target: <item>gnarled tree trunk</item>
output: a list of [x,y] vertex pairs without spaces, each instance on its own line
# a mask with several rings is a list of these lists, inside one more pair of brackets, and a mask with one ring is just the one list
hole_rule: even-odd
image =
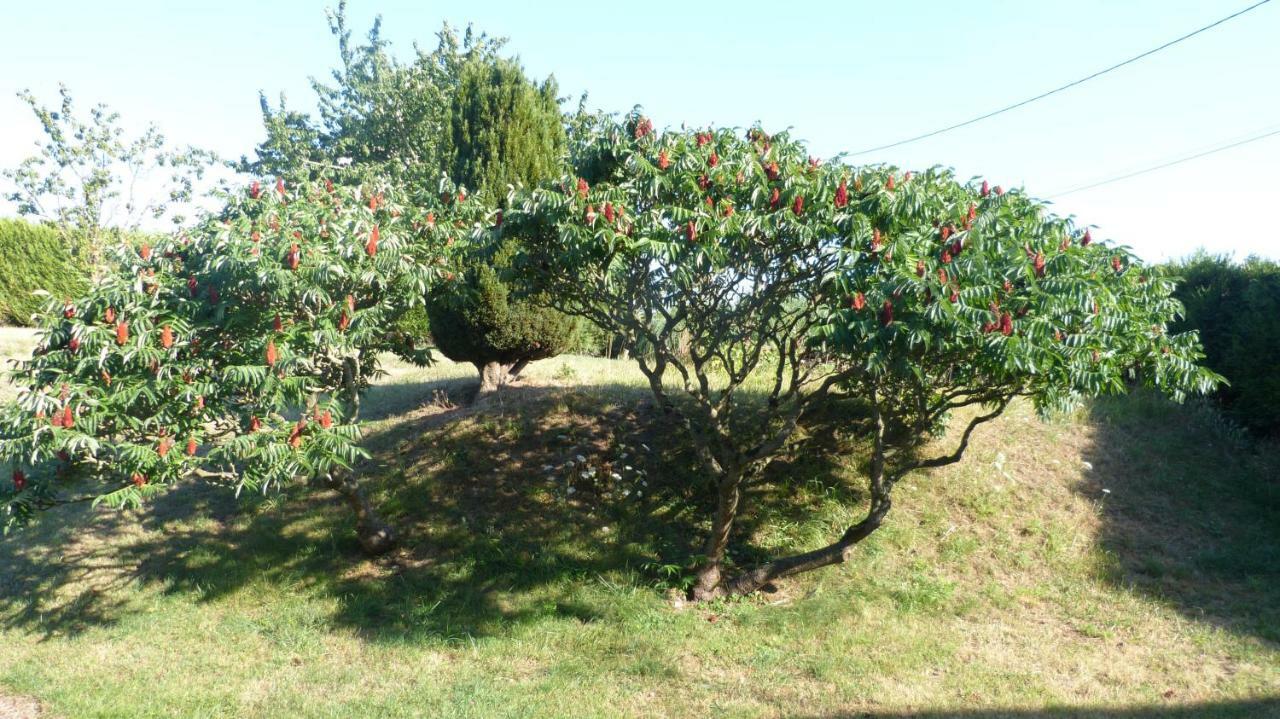
[[373,556],[384,554],[392,549],[398,543],[398,538],[393,528],[380,518],[363,492],[354,477],[329,474],[326,478],[326,485],[338,493],[349,505],[356,517],[356,525],[357,538],[362,549],[367,554]]

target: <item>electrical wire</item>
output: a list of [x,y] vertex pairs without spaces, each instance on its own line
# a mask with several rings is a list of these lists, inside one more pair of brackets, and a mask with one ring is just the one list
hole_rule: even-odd
[[1019,108],[1059,93],[1138,61],[1216,27],[1270,2],[1272,0],[1261,0],[1254,4],[1216,21],[1152,49],[1079,79],[1032,97],[973,118],[926,133],[891,143],[846,154],[846,156],[859,156],[912,143],[956,130]]
[[1275,129],[1270,131],[1195,154],[1107,179],[1091,183],[1047,196],[1045,199],[1052,199],[1132,178],[1141,175],[1178,165],[1275,136],[1280,134],[1280,129]]

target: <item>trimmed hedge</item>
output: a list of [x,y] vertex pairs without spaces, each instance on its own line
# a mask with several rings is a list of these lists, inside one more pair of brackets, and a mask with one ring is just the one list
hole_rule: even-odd
[[78,297],[85,292],[89,284],[88,273],[69,253],[57,231],[51,226],[31,223],[18,219],[0,218],[0,324],[26,326],[30,325],[31,317],[46,300],[32,292],[44,289],[56,297]]
[[1227,414],[1236,422],[1258,435],[1280,437],[1280,263],[1252,257],[1239,264],[1224,257],[1201,252],[1168,267],[1173,273],[1184,278],[1175,294],[1186,306],[1186,317],[1170,329],[1177,332],[1193,329],[1198,330],[1206,353],[1205,364],[1226,377],[1230,384],[1219,391],[1219,398]]

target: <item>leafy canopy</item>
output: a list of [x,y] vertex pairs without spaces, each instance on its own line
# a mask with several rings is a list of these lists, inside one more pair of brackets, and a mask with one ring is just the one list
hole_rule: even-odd
[[68,302],[51,298],[40,318],[40,342],[32,358],[18,363],[13,375],[20,398],[0,408],[0,460],[12,467],[15,481],[2,494],[9,521],[27,519],[33,510],[59,502],[58,479],[86,475],[92,495],[113,506],[132,504],[192,475],[231,486],[264,491],[301,479],[323,478],[348,469],[362,456],[357,418],[360,393],[378,371],[378,353],[389,351],[423,362],[426,354],[392,328],[445,275],[444,252],[484,211],[474,203],[417,198],[412,203],[392,186],[336,187],[324,181],[287,187],[279,180],[275,185],[258,183],[228,200],[225,210],[190,231],[152,246],[118,248],[114,267],[85,295]]

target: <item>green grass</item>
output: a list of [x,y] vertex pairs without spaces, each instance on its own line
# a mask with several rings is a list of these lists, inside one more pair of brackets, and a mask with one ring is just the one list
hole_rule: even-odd
[[[388,560],[366,561],[356,549],[349,517],[330,495],[305,489],[237,503],[217,489],[184,485],[138,513],[68,507],[0,543],[0,694],[33,695],[57,716],[309,717],[928,716],[1280,716],[1280,584],[1280,503],[1274,454],[1239,447],[1200,413],[1145,396],[1097,403],[1087,411],[1044,424],[1024,405],[980,431],[964,463],[906,479],[887,525],[857,550],[849,563],[781,584],[777,592],[741,601],[677,607],[666,589],[699,540],[708,496],[686,451],[649,413],[643,378],[627,363],[569,356],[534,364],[529,378],[482,412],[464,407],[474,370],[446,363],[424,371],[394,364],[369,399],[371,461],[364,479],[407,542]],[[857,517],[863,500],[856,447],[843,446],[833,462],[807,453],[785,458],[774,467],[774,490],[754,493],[734,558],[744,563],[769,552],[815,546]],[[580,455],[598,472],[590,481],[561,466]]]

